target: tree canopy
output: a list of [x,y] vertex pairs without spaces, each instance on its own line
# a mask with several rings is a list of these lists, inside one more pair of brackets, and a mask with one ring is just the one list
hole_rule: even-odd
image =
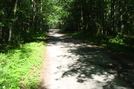
[[79,0],[6,0],[2,1],[2,0],[0,2],[0,8],[1,6],[0,13],[0,45],[16,45],[33,39],[45,32],[48,27],[51,28],[59,28],[59,27],[65,31],[74,32],[79,32],[88,36],[88,37],[95,36],[93,37],[98,37],[103,41],[108,41],[110,37],[111,38],[121,38],[121,39],[120,43],[125,41],[126,45],[133,45],[134,39],[134,35],[133,37],[134,31],[134,1],[132,0]]

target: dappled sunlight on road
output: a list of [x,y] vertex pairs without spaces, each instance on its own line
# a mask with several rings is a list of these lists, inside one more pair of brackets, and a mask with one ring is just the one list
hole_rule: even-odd
[[110,54],[100,49],[88,44],[80,42],[69,37],[59,32],[59,29],[52,30],[51,28],[49,35],[49,38],[48,47],[47,47],[50,58],[50,68],[48,74],[50,78],[47,85],[48,89],[132,89],[131,86],[133,86],[132,82],[128,81],[131,80],[127,78],[127,76],[131,77],[132,76],[129,72],[128,76],[127,73],[132,69],[125,69],[122,65],[118,60],[114,59],[113,55]]

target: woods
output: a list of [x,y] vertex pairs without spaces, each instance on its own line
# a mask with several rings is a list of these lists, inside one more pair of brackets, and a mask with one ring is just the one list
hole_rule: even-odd
[[[36,60],[44,57],[45,43],[45,38],[47,38],[46,34],[48,29],[54,28],[58,28],[65,33],[73,37],[95,44],[107,47],[121,53],[129,54],[130,56],[134,56],[134,0],[0,0],[0,75],[0,88],[5,89],[18,89],[22,88],[23,89],[27,88],[28,89],[36,89],[40,85],[37,78],[33,81],[34,76],[39,77],[39,70],[36,74],[32,76],[28,74],[33,73],[32,68],[38,66],[34,71],[41,68],[41,60]],[[31,76],[30,78],[29,80],[29,76]],[[29,64],[32,63],[32,65]]]
[[1,3],[0,6],[1,7],[0,12],[0,45],[2,45],[4,48],[7,44],[11,46],[18,45],[24,42],[32,40],[36,37],[40,35],[41,37],[41,33],[45,32],[46,28],[45,25],[46,22],[45,15],[44,15],[47,3],[47,1],[41,0],[10,0],[6,0],[2,1],[2,0],[0,2]]
[[122,0],[124,1],[116,0],[83,0],[68,0],[65,2],[61,0],[62,4],[66,14],[63,15],[62,20],[63,30],[75,33],[74,32],[78,33],[80,35],[84,35],[86,40],[93,38],[97,39],[97,44],[98,42],[105,43],[115,43],[120,45],[124,45],[125,47],[129,47],[133,48],[134,42],[134,35],[133,37],[134,31],[134,9],[133,11],[134,5],[134,1],[132,0]]
[[44,57],[45,50],[46,46],[44,40],[46,38],[47,22],[48,19],[46,14],[44,13],[48,12],[48,7],[50,7],[49,2],[44,0],[0,0],[0,89],[37,89],[37,88],[40,84],[39,82],[40,70],[42,67],[42,60]]
[[[105,36],[109,35],[114,36],[121,32],[122,35],[129,34],[133,34],[134,31],[133,30],[134,20],[133,22],[134,15],[134,11],[133,9],[134,5],[134,1],[130,0],[122,0],[124,1],[116,0],[89,0],[91,1],[85,0],[75,0],[71,1],[67,0],[69,1],[65,4],[63,4],[63,8],[66,8],[63,10],[66,10],[66,14],[68,14],[68,18],[67,18],[63,20],[64,24],[64,25],[68,26],[73,24],[75,28],[76,31],[83,31],[83,32],[88,30],[89,33],[93,32],[93,34],[98,35],[100,34]],[[70,25],[65,25],[68,24]]]
[[120,40],[119,44],[120,43],[127,45],[126,46],[130,45],[133,46],[134,36],[133,38],[134,30],[134,9],[133,11],[134,5],[134,1],[132,0],[122,0],[124,1],[116,0],[83,0],[56,0],[58,1],[52,0],[49,1],[45,0],[24,0],[26,1],[18,0],[4,0],[6,1],[1,1],[0,20],[1,18],[0,27],[0,45],[6,46],[7,44],[12,45],[16,45],[33,39],[38,35],[40,35],[43,31],[45,32],[48,27],[53,28],[55,27],[63,29],[64,31],[77,32],[87,35],[89,37],[98,37],[102,41],[110,42],[108,41]]

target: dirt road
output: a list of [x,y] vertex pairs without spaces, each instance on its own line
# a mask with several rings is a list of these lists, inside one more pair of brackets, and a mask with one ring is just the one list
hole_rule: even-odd
[[49,32],[49,41],[47,45],[47,51],[49,63],[47,67],[48,71],[45,72],[44,81],[43,87],[45,87],[41,89],[134,89],[134,79],[134,70],[133,68],[134,64],[130,62],[124,61],[120,59],[116,58],[112,55],[104,51],[103,50],[88,44],[80,42],[69,37],[59,32],[59,29],[50,29]]

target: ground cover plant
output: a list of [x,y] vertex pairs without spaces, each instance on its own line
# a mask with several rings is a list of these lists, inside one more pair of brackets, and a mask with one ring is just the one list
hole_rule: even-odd
[[76,32],[73,33],[67,32],[67,36],[68,35],[71,37],[82,40],[85,42],[89,42],[93,44],[99,45],[110,49],[118,52],[123,53],[130,55],[134,55],[134,50],[133,52],[134,48],[133,41],[127,39],[134,39],[133,36],[128,36],[120,37],[116,36],[118,37],[108,37],[104,39],[102,39],[104,38],[99,36],[97,37],[90,36],[92,35],[90,34],[87,35],[82,33]]
[[44,57],[45,47],[45,43],[43,42],[37,41],[39,42],[31,42],[23,44],[21,44],[20,48],[9,50],[8,53],[0,53],[0,89],[36,89],[38,87],[39,83],[39,78],[40,70],[42,66],[42,60]]

